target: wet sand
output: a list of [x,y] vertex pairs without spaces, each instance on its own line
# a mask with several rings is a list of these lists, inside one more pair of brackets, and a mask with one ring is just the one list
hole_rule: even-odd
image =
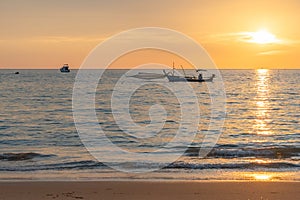
[[259,182],[255,181],[251,182],[211,182],[179,181],[97,181],[77,182],[73,181],[69,182],[55,181],[27,181],[23,182],[0,182],[0,200],[28,199],[36,200],[45,199],[87,199],[91,200],[106,199],[114,199],[127,200],[136,199],[177,200],[210,199],[220,199],[224,200],[235,199],[246,199],[255,200],[270,199],[274,200],[279,199],[298,199],[300,195],[300,182]]

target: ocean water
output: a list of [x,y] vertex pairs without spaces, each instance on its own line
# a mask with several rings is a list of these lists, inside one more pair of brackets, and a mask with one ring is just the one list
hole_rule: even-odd
[[[223,81],[226,93],[226,109],[225,122],[220,137],[206,157],[199,157],[199,153],[204,137],[209,131],[213,134],[219,134],[220,130],[208,127],[211,121],[211,95],[206,83],[190,83],[199,102],[200,117],[195,136],[191,134],[192,142],[188,144],[179,141],[171,148],[165,148],[167,143],[171,142],[180,126],[181,115],[180,102],[172,92],[167,87],[167,80],[150,80],[131,95],[128,108],[132,119],[141,129],[135,130],[138,137],[133,134],[125,134],[121,126],[126,127],[126,116],[116,123],[116,117],[121,116],[123,107],[117,104],[114,111],[111,107],[112,92],[118,90],[116,83],[126,70],[107,70],[98,84],[95,97],[95,111],[98,122],[107,138],[116,146],[127,152],[144,153],[155,153],[157,149],[164,149],[164,154],[157,159],[153,160],[129,157],[113,151],[100,143],[96,152],[100,151],[100,157],[95,158],[87,149],[77,132],[73,117],[72,106],[72,92],[77,71],[73,70],[69,73],[61,73],[56,70],[18,70],[21,74],[14,74],[14,70],[0,70],[0,180],[28,179],[67,180],[129,179],[182,180],[287,180],[300,181],[300,131],[299,127],[300,109],[300,70],[261,70],[221,70],[222,78],[217,76],[211,86]],[[157,104],[165,108],[166,116],[163,125],[159,132],[149,136],[142,130],[150,124],[147,130],[154,130],[161,125],[160,110],[153,110],[150,117],[149,112]],[[136,85],[138,80],[129,77],[129,82],[120,82],[121,89]],[[183,83],[174,83],[184,97]],[[171,162],[169,158],[179,152],[183,152],[181,156]],[[149,169],[147,173],[134,173],[134,169]],[[154,165],[157,170],[150,171]],[[114,168],[125,169],[120,171]],[[89,123],[87,118],[84,123]],[[111,158],[112,162],[107,161]]]

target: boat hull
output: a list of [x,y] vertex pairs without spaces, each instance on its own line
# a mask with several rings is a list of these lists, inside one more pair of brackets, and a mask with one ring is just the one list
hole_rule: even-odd
[[214,77],[213,75],[212,77],[205,79],[200,79],[200,80],[196,78],[185,77],[173,76],[167,76],[167,77],[170,83],[171,82],[212,82]]
[[65,73],[69,73],[71,71],[69,70],[64,70],[60,69],[60,72]]
[[164,69],[163,71],[164,75],[168,78],[169,82],[213,82],[214,77],[215,79],[215,75],[214,73],[211,77],[207,78],[200,79],[195,77],[196,76],[175,76],[173,72],[173,74],[169,72],[167,73]]
[[186,79],[187,82],[212,82],[213,80],[213,78],[208,78],[210,79],[200,79],[202,80],[196,79]]

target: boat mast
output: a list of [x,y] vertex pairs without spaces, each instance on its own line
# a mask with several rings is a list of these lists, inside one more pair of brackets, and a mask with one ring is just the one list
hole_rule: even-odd
[[173,60],[173,67],[172,72],[172,76],[174,76],[175,67],[174,62]]
[[183,71],[185,78],[186,76],[186,74],[184,69],[182,65],[181,66],[181,67]]

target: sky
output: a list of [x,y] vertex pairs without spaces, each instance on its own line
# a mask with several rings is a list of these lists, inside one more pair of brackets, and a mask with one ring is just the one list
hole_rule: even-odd
[[[250,1],[240,0],[160,0],[147,1],[143,0],[86,0],[54,0],[50,1],[32,0],[0,0],[0,67],[5,69],[12,68],[59,68],[62,64],[67,63],[73,68],[79,68],[83,61],[97,45],[114,35],[130,29],[144,27],[160,27],[175,30],[190,37],[202,45],[213,60],[218,68],[237,68],[241,69],[256,68],[280,68],[285,69],[300,68],[300,60],[298,55],[300,51],[300,28],[299,24],[300,14],[300,0],[254,0]],[[151,62],[150,55],[161,58],[153,60],[171,65],[173,61],[170,56],[155,54],[146,51],[138,56],[129,57],[122,62],[117,62],[116,68],[130,68],[138,63]]]

